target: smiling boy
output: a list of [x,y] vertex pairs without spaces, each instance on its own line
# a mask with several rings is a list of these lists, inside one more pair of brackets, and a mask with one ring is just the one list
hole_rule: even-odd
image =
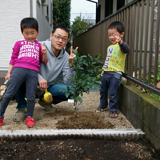
[[4,115],[7,107],[10,101],[14,96],[19,89],[22,83],[26,89],[26,97],[28,102],[26,106],[27,110],[26,114],[24,114],[24,118],[26,118],[26,123],[27,127],[33,127],[34,125],[33,113],[35,104],[35,100],[37,87],[37,81],[39,69],[40,65],[38,64],[41,62],[45,65],[47,64],[48,60],[47,54],[47,50],[45,46],[45,43],[41,44],[36,41],[37,37],[39,33],[38,21],[34,18],[27,17],[23,19],[22,19],[20,24],[21,32],[24,38],[24,40],[20,40],[16,42],[13,48],[11,59],[9,64],[9,68],[6,77],[5,75],[5,80],[10,80],[6,91],[2,99],[2,101],[0,107],[0,126],[4,125],[3,124]]
[[101,83],[100,96],[100,104],[96,111],[97,112],[102,112],[106,110],[108,105],[108,89],[110,94],[109,109],[109,117],[111,118],[115,118],[119,115],[117,114],[118,108],[117,95],[118,91],[121,81],[122,73],[124,73],[125,67],[125,62],[127,53],[129,53],[130,48],[122,39],[124,35],[124,27],[122,23],[118,21],[114,21],[116,22],[111,23],[108,28],[108,35],[109,39],[112,44],[112,45],[109,46],[107,50],[107,56],[103,67]]

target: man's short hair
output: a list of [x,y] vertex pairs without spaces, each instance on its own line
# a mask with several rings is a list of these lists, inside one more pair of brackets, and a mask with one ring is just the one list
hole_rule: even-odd
[[23,29],[28,28],[32,28],[36,29],[37,33],[39,29],[38,28],[38,22],[35,18],[29,17],[22,19],[20,25],[21,31],[23,34]]
[[52,33],[54,33],[55,32],[57,28],[59,28],[67,32],[68,34],[68,39],[69,37],[69,31],[67,27],[62,24],[59,24],[61,25],[57,25],[53,30]]
[[124,27],[123,23],[122,23],[118,21],[116,21],[112,22],[109,26],[108,29],[118,29],[116,30],[120,33],[124,32]]

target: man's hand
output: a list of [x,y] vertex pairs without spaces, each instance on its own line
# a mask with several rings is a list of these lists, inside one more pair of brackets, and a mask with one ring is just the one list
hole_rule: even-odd
[[43,78],[41,79],[40,79],[38,83],[39,83],[40,90],[41,89],[47,89],[47,81]]
[[41,43],[42,50],[41,50],[43,54],[47,54],[47,50],[45,46],[45,43],[43,43],[43,46]]
[[[72,59],[77,56],[72,52],[73,46],[71,46],[70,50],[70,54],[68,59],[69,63],[75,64],[74,63],[72,60]],[[75,50],[76,50],[77,52],[78,48],[77,46]]]

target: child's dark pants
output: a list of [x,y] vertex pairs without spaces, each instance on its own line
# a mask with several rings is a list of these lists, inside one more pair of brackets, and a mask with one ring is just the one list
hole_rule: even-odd
[[122,75],[117,73],[113,73],[105,72],[104,73],[101,80],[100,98],[100,106],[98,107],[102,108],[106,108],[108,105],[108,88],[109,90],[110,99],[109,104],[109,111],[113,112],[117,112],[118,110],[118,104],[117,95],[118,91],[121,81],[121,79]]
[[23,83],[27,84],[26,85],[26,89],[27,105],[27,111],[26,116],[33,116],[33,113],[35,104],[35,100],[37,85],[38,77],[37,73],[39,72],[30,69],[22,68],[17,68],[15,67],[12,72],[10,81],[8,85],[7,89],[2,99],[1,105],[0,108],[0,114],[2,115],[4,114],[7,107],[10,101],[14,96],[22,84]]

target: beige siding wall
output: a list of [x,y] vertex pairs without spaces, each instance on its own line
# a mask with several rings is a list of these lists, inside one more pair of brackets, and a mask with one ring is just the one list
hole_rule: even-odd
[[[16,0],[2,0],[0,4],[0,51],[1,49],[0,56],[0,70],[8,70],[8,67],[10,59],[12,53],[12,49],[14,45],[17,40],[21,40],[24,38],[23,37],[20,30],[20,21],[25,17],[34,17],[38,20],[39,24],[39,28],[40,32],[37,39],[38,40],[40,41],[48,39],[50,34],[52,30],[52,0],[46,0],[46,2],[44,6],[41,1],[42,0],[20,0],[22,1]],[[45,5],[48,5],[48,16],[47,13],[47,6]]]
[[23,37],[20,30],[20,22],[22,18],[30,16],[30,1],[28,0],[20,0],[22,1],[16,0],[1,0],[0,7],[0,51],[0,69],[4,68],[8,69],[8,67],[12,51],[12,48],[17,40],[19,40],[23,39]]

